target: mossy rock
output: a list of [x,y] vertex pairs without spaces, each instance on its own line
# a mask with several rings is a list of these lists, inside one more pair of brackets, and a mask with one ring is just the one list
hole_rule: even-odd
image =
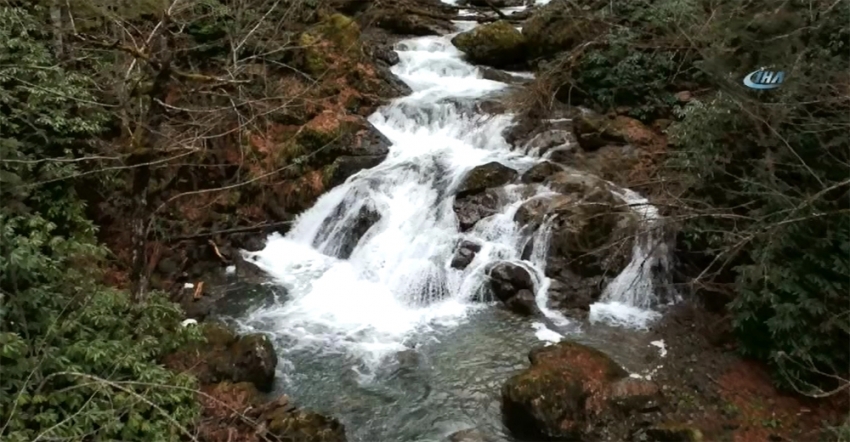
[[587,403],[591,397],[603,394],[611,383],[627,376],[627,372],[601,351],[573,342],[565,341],[551,346],[538,348],[530,352],[531,367],[509,379],[502,387],[502,412],[505,425],[517,436],[530,439],[581,440],[589,418]]
[[452,39],[452,44],[465,53],[470,61],[495,67],[506,67],[518,64],[523,61],[526,48],[526,40],[522,33],[507,21],[496,21],[459,34]]
[[572,50],[578,45],[591,40],[595,36],[605,32],[606,27],[603,23],[593,17],[592,12],[577,7],[571,2],[555,0],[536,10],[524,24],[521,32],[527,42],[527,46],[532,56],[549,56]]
[[359,40],[361,33],[359,25],[352,19],[342,14],[336,13],[323,20],[320,25],[320,30],[323,36],[324,36],[335,44],[341,49],[345,51],[359,49]]
[[498,162],[491,162],[473,168],[464,178],[457,191],[458,196],[462,196],[481,192],[487,189],[501,186],[507,184],[516,179],[519,172]]
[[648,145],[656,139],[652,130],[636,119],[624,116],[618,116],[614,118],[592,113],[584,113],[574,119],[573,130],[579,145],[586,151],[594,151],[602,147],[613,143],[615,144],[628,143],[634,145]]
[[221,324],[213,322],[206,322],[201,325],[203,334],[206,340],[208,345],[215,347],[226,347],[236,342],[238,338],[237,334],[227,327]]
[[309,33],[302,33],[299,37],[298,43],[301,53],[300,67],[307,73],[314,76],[320,75],[327,71],[329,65],[326,61],[322,41],[320,38]]

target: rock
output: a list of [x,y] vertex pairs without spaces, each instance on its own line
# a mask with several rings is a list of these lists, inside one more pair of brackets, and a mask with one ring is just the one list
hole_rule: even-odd
[[513,311],[520,314],[527,315],[538,313],[534,295],[534,280],[528,270],[518,265],[507,262],[498,262],[490,265],[485,271],[489,279],[489,286],[495,297]]
[[360,27],[356,22],[342,14],[337,13],[329,16],[320,22],[314,29],[301,33],[298,39],[298,49],[296,57],[296,65],[307,74],[316,77],[323,76],[332,64],[331,53],[352,55],[356,55],[360,50],[359,40],[360,36]]
[[615,407],[626,413],[637,412],[643,412],[658,408],[661,404],[663,400],[659,385],[649,380],[639,379],[629,377],[616,381],[609,386],[607,397],[608,401]]
[[270,391],[273,385],[278,359],[273,345],[267,336],[263,334],[252,334],[241,337],[231,345],[229,350],[232,361],[226,366],[230,379],[235,382],[251,382],[261,391]]
[[592,41],[595,36],[606,32],[607,26],[602,22],[591,17],[591,12],[579,8],[572,2],[554,0],[532,12],[531,17],[523,23],[522,33],[526,40],[531,55],[537,57],[545,57],[569,51],[584,42]]
[[299,442],[346,442],[344,426],[338,420],[315,412],[300,410],[293,406],[286,396],[282,396],[275,401],[268,403],[262,408],[259,420],[264,421],[266,430],[277,440]]
[[369,169],[378,165],[386,159],[386,155],[375,155],[355,156],[345,155],[336,158],[332,164],[323,172],[326,182],[326,188],[330,189],[343,183],[351,176],[365,169]]
[[596,407],[603,406],[607,403],[599,400],[612,382],[625,378],[628,374],[606,355],[594,349],[569,341],[562,341],[553,345],[532,350],[529,355],[532,366],[507,380],[501,389],[503,423],[516,436],[525,440],[583,440],[587,429],[605,410]]
[[451,262],[451,267],[456,269],[463,270],[474,260],[476,253],[481,250],[481,246],[478,244],[464,239],[460,244]]
[[530,82],[531,80],[526,78],[520,77],[498,69],[491,68],[484,66],[480,66],[479,69],[484,79],[495,81],[512,85],[517,85]]
[[[515,221],[529,231],[538,229],[545,218],[549,217],[551,230],[546,261],[546,275],[552,279],[549,291],[549,303],[555,308],[575,314],[584,315],[601,294],[604,285],[622,271],[631,259],[632,244],[640,223],[639,217],[617,197],[613,195],[605,182],[590,175],[566,171],[561,171],[549,176],[543,183],[561,195],[539,197],[528,200],[519,207],[514,217]],[[522,255],[527,258],[535,246],[531,241]]]
[[559,172],[563,171],[563,167],[548,161],[544,161],[535,165],[523,174],[520,181],[527,184],[536,183],[541,183],[551,176]]
[[341,259],[348,259],[366,232],[382,218],[370,199],[357,189],[353,188],[335,208],[331,215],[326,218],[319,227],[313,241],[313,246],[321,250],[324,254]]
[[699,429],[683,425],[673,424],[664,424],[651,427],[643,430],[646,442],[703,442],[704,439],[702,433]]
[[481,192],[487,189],[501,186],[515,180],[518,174],[517,171],[498,162],[491,162],[473,168],[464,178],[456,191],[458,196],[462,196]]
[[574,122],[574,134],[580,146],[587,151],[593,151],[608,144],[626,143],[638,146],[650,145],[656,137],[652,130],[636,119],[623,116],[617,116],[613,118],[591,113],[586,113],[576,118]]
[[453,433],[448,437],[447,442],[493,442],[495,440],[485,435],[476,429],[467,429]]
[[453,208],[459,223],[460,231],[465,232],[472,228],[478,221],[489,216],[496,214],[503,204],[500,194],[496,189],[488,189],[482,193],[463,197],[456,198],[453,204]]
[[234,383],[249,382],[261,391],[271,391],[278,359],[271,341],[263,334],[238,335],[223,325],[212,323],[201,324],[203,334],[207,341],[203,344],[194,344],[179,350],[166,358],[166,365],[178,371],[190,371],[204,384],[212,384],[224,381],[229,381]]
[[458,34],[452,40],[452,44],[465,53],[470,62],[483,64],[495,67],[506,67],[516,65],[523,61],[526,47],[525,40],[522,33],[515,28],[513,24],[506,21],[502,20],[479,26],[469,31]]

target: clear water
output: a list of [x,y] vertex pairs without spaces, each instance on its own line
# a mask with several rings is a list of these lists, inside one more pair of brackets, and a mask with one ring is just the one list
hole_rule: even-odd
[[[287,295],[235,316],[245,329],[270,333],[281,357],[279,388],[303,406],[331,414],[344,421],[350,441],[376,442],[441,441],[453,431],[474,427],[500,440],[510,440],[500,424],[499,391],[504,380],[527,365],[526,352],[536,345],[557,340],[564,335],[607,350],[630,370],[641,370],[639,353],[648,345],[639,332],[607,327],[606,322],[638,326],[654,315],[645,299],[652,296],[650,282],[628,285],[624,280],[645,278],[642,267],[633,265],[595,308],[597,323],[582,327],[546,307],[545,249],[535,250],[528,262],[519,258],[525,239],[512,220],[514,212],[529,195],[507,189],[510,201],[501,213],[480,222],[470,232],[460,233],[452,208],[453,192],[469,169],[494,160],[523,171],[540,160],[513,151],[500,134],[512,124],[512,115],[485,116],[474,113],[474,100],[504,91],[507,85],[482,78],[477,68],[467,63],[446,36],[417,38],[397,44],[400,61],[392,70],[415,91],[376,112],[369,120],[394,143],[385,162],[359,173],[323,196],[312,208],[302,214],[287,236],[272,235],[263,250],[245,255],[269,275],[274,284],[286,287]],[[513,261],[530,269],[536,278],[538,303],[547,318],[532,320],[520,318],[493,305],[471,302],[483,287],[483,267],[496,260]],[[351,239],[353,221],[363,209],[380,214],[380,220],[365,233],[347,259],[337,258],[342,243]],[[469,238],[484,246],[467,269],[460,271],[449,267],[457,241]],[[643,248],[636,246],[633,259],[642,262]],[[545,224],[535,235],[542,239],[549,234]],[[534,191],[539,196],[551,191],[541,186]]]

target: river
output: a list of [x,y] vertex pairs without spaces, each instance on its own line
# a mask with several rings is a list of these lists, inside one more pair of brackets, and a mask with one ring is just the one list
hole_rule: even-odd
[[[473,427],[500,441],[510,441],[500,422],[499,393],[503,381],[527,365],[526,353],[534,346],[566,335],[607,351],[630,371],[642,371],[640,352],[648,346],[641,331],[594,322],[581,324],[546,308],[545,250],[535,252],[529,261],[521,261],[521,238],[512,216],[524,197],[518,193],[502,213],[479,222],[472,230],[461,234],[452,208],[454,190],[471,168],[494,160],[523,172],[541,159],[514,152],[501,135],[513,122],[512,115],[482,115],[475,111],[475,100],[505,92],[509,85],[483,78],[478,68],[466,62],[447,36],[420,37],[396,44],[400,62],[391,70],[414,91],[375,112],[369,119],[393,144],[384,163],[360,172],[326,194],[300,217],[286,236],[272,235],[262,251],[246,255],[278,285],[286,288],[286,295],[275,303],[255,308],[235,319],[246,330],[265,332],[272,336],[280,357],[278,393],[286,393],[302,406],[333,415],[343,421],[350,442],[442,442],[451,432]],[[495,260],[515,261],[532,269],[537,279],[537,300],[546,321],[521,318],[493,304],[476,303],[471,300],[484,287],[483,267]],[[620,326],[641,323],[656,315],[644,306],[640,291],[607,293],[608,301],[595,306],[591,316]],[[457,242],[468,238],[484,245],[470,266],[462,271],[449,267]],[[363,212],[380,218],[343,254],[341,245],[351,242]],[[641,279],[640,273],[627,268],[622,278]],[[459,30],[475,26],[469,22],[459,24]]]

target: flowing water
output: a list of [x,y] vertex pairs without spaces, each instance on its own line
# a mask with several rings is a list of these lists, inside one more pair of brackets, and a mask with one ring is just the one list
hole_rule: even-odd
[[[313,207],[301,215],[287,236],[269,236],[265,249],[245,256],[267,272],[273,283],[286,288],[286,296],[235,318],[246,329],[270,333],[281,357],[279,389],[304,406],[337,416],[345,424],[349,440],[369,442],[441,441],[451,432],[473,426],[500,440],[510,440],[500,424],[499,391],[504,380],[527,365],[526,354],[531,347],[564,335],[606,350],[630,370],[642,369],[639,355],[648,345],[639,332],[614,328],[605,323],[640,324],[657,314],[649,310],[653,288],[642,263],[648,255],[648,240],[636,244],[632,264],[612,284],[592,312],[590,325],[581,326],[546,308],[545,247],[535,250],[527,262],[520,259],[524,239],[512,216],[526,196],[507,188],[511,201],[500,214],[481,221],[470,232],[460,233],[452,207],[454,191],[469,169],[495,160],[522,172],[540,160],[513,151],[500,134],[512,124],[512,115],[481,116],[474,111],[475,100],[504,92],[508,85],[482,78],[477,68],[464,61],[447,36],[416,38],[397,44],[400,61],[392,71],[415,91],[374,113],[369,119],[393,144],[384,163],[359,173],[323,196]],[[530,269],[537,280],[538,305],[547,317],[545,321],[523,319],[493,305],[471,301],[483,289],[483,266],[495,260],[513,261]],[[473,239],[484,246],[470,266],[461,272],[448,266],[460,239]],[[546,224],[537,231],[535,244],[545,244],[548,231]],[[363,233],[361,218],[366,214],[379,219]],[[622,195],[629,203],[644,200],[624,188]],[[658,216],[651,207],[643,213],[648,223]],[[550,191],[540,186],[538,196]]]

